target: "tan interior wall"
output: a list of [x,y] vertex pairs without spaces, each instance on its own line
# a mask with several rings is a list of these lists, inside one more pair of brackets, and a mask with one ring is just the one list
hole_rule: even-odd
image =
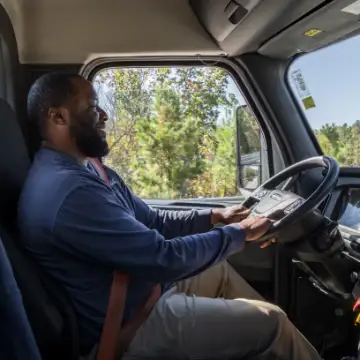
[[215,55],[223,53],[203,29],[192,12],[186,0],[0,0],[8,12],[14,26],[19,48],[20,63],[85,63],[100,56],[177,55]]
[[8,14],[11,20],[14,30],[18,44],[18,47],[22,46],[24,35],[24,22],[23,17],[22,0],[0,0],[0,4],[4,7]]

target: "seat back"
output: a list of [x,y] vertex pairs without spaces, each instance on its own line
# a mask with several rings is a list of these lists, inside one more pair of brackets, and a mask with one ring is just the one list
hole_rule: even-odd
[[11,266],[0,238],[0,316],[1,320],[0,329],[0,359],[7,359],[30,360],[40,360],[40,354],[33,335],[23,304],[21,295],[15,280]]
[[60,288],[29,259],[28,255],[19,248],[16,241],[15,236],[11,236],[7,230],[0,226],[0,237],[3,242],[5,250],[13,269],[14,276],[22,294],[23,302],[26,312],[38,346],[40,350],[43,360],[57,359],[61,360],[66,359],[77,360],[79,356],[77,327],[74,313],[71,305],[64,293],[59,290]]
[[4,100],[0,98],[0,123],[1,127],[0,136],[0,234],[16,280],[21,292],[25,309],[43,360],[54,360],[61,359],[78,360],[79,356],[78,343],[78,333],[75,315],[71,303],[60,286],[51,279],[33,262],[17,240],[16,225],[16,216],[18,197],[30,166],[29,158],[23,136],[12,109]]

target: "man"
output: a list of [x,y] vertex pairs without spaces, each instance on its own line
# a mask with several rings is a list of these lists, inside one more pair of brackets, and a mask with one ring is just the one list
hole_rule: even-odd
[[[109,294],[114,268],[131,276],[125,310],[125,323],[147,298],[156,283],[162,283],[162,294],[148,318],[137,332],[128,349],[128,357],[207,358],[234,357],[238,358],[257,356],[264,359],[319,359],[318,354],[288,320],[285,314],[276,306],[260,301],[261,297],[224,261],[231,254],[242,250],[245,242],[260,238],[272,223],[266,218],[244,219],[250,213],[237,206],[223,210],[180,212],[157,211],[150,208],[130,191],[115,172],[106,167],[110,185],[103,180],[88,160],[108,154],[105,130],[106,114],[99,106],[97,95],[91,83],[78,75],[52,73],[39,78],[31,88],[28,99],[28,115],[39,125],[44,145],[37,155],[23,190],[19,207],[19,225],[25,245],[44,268],[63,283],[73,301],[79,322],[81,345],[86,353],[99,341],[109,298]],[[219,221],[228,224],[221,228],[210,230]],[[258,300],[231,300],[236,298],[250,298]]]

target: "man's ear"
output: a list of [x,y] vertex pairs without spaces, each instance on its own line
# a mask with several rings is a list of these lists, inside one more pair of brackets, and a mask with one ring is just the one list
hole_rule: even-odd
[[67,109],[63,107],[53,107],[51,108],[50,108],[48,113],[50,120],[56,124],[57,125],[67,125],[69,121],[69,113]]

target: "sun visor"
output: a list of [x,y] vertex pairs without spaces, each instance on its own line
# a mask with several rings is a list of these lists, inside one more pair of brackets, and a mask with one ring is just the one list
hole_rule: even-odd
[[230,55],[237,55],[245,52],[256,51],[264,42],[313,9],[326,0],[291,0],[283,1],[261,0],[190,0],[190,4],[194,12],[203,26],[218,44],[223,51]]
[[360,32],[360,0],[337,0],[326,5],[315,12],[296,23],[267,42],[260,48],[258,52],[267,56],[279,58],[288,58],[294,56],[295,54],[313,51],[347,37],[351,34]]

